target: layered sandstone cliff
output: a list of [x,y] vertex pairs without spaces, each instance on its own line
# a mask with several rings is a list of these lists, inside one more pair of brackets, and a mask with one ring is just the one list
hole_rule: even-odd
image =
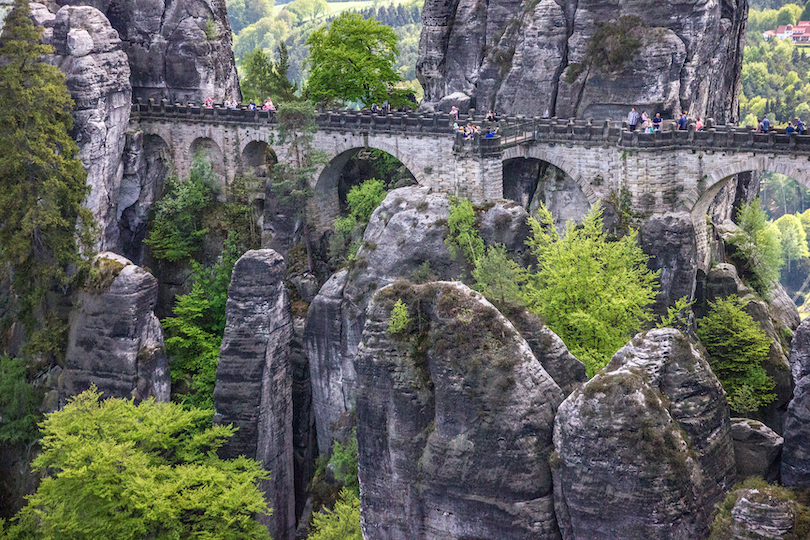
[[[616,118],[625,116],[630,106],[671,116],[685,108],[693,115],[713,117],[721,122],[737,120],[743,39],[748,9],[746,0],[724,0],[717,2],[660,2],[653,0],[499,0],[483,3],[472,0],[427,0],[423,12],[423,26],[416,73],[425,90],[425,105],[449,109],[451,101],[484,111],[491,107],[500,112],[537,116]],[[589,42],[602,23],[617,22],[620,17],[638,17],[626,31],[598,44],[608,50],[620,49],[619,42],[629,37],[633,44],[627,61],[610,67],[593,61],[587,52]]]

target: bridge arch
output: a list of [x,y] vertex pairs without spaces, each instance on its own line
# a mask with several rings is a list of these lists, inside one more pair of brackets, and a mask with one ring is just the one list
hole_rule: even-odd
[[225,192],[225,188],[227,180],[225,166],[223,157],[223,153],[220,147],[213,139],[206,137],[196,137],[189,146],[188,157],[188,162],[191,163],[195,156],[199,154],[203,155],[205,159],[209,160],[215,173],[219,180],[218,184],[214,187],[218,198],[223,199]]
[[585,179],[579,170],[578,166],[564,156],[565,151],[565,147],[561,146],[548,147],[536,144],[531,146],[517,146],[509,148],[503,152],[502,162],[516,158],[535,159],[546,162],[561,170],[578,184],[588,201],[591,206],[599,201],[599,195],[594,192],[589,179]]
[[270,173],[270,167],[279,161],[274,149],[266,141],[260,140],[249,140],[243,147],[241,151],[241,174],[259,177],[267,177]]
[[349,160],[362,150],[376,149],[385,152],[394,157],[402,163],[414,177],[418,185],[424,183],[425,175],[424,170],[419,170],[411,157],[406,153],[399,150],[398,145],[379,140],[372,141],[370,137],[367,145],[358,145],[348,141],[336,145],[334,154],[326,165],[318,172],[316,183],[314,187],[314,200],[317,206],[317,221],[319,229],[328,229],[334,220],[340,216],[340,205],[339,184],[341,175]]
[[708,270],[709,258],[706,216],[712,203],[722,188],[727,185],[731,178],[736,175],[749,172],[772,172],[788,176],[806,187],[810,188],[810,163],[806,157],[798,158],[787,156],[764,155],[752,155],[742,160],[739,156],[708,171],[703,178],[703,191],[696,189],[687,194],[687,200],[694,201],[690,212],[696,236],[698,259],[698,267],[704,271]]

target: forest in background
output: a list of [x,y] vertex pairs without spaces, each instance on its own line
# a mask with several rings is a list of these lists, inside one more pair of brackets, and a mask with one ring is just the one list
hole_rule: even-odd
[[245,55],[257,48],[262,49],[271,59],[275,54],[277,45],[282,41],[288,46],[290,67],[286,75],[300,86],[304,79],[302,65],[308,54],[307,39],[315,30],[329,23],[343,11],[350,10],[360,12],[365,19],[374,18],[381,23],[393,28],[398,38],[399,57],[395,67],[400,74],[405,85],[413,91],[419,100],[422,95],[422,88],[416,79],[415,68],[421,31],[421,11],[424,0],[395,0],[389,3],[383,3],[378,0],[368,1],[327,2],[323,0],[294,0],[288,3],[279,2],[279,6],[275,6],[273,0],[227,0],[228,17],[234,34],[234,53],[238,66]]

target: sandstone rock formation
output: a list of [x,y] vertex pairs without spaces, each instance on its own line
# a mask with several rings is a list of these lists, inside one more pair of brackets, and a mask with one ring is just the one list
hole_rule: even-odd
[[607,368],[566,399],[560,407],[555,421],[554,442],[556,456],[553,461],[556,514],[564,540],[603,538],[682,540],[706,537],[713,508],[734,482],[735,469],[731,428],[723,390],[697,349],[676,329],[657,329],[637,336],[616,354]]
[[108,252],[98,254],[94,266],[94,274],[88,289],[80,293],[76,306],[70,316],[69,338],[65,358],[65,367],[60,379],[60,393],[62,401],[87,389],[94,383],[106,397],[145,399],[152,396],[159,401],[168,401],[170,390],[169,369],[163,346],[163,333],[161,325],[153,311],[157,298],[157,282],[151,274],[122,257]]
[[107,0],[47,0],[51,7],[66,5],[87,5],[97,8],[107,16],[112,26],[119,33],[129,60],[134,98],[166,99],[172,101],[201,103],[208,95],[221,102],[226,97],[239,97],[239,88],[232,48],[232,37],[224,0],[153,1]]
[[292,397],[292,369],[290,363],[290,344],[292,336],[292,324],[289,301],[284,283],[285,267],[283,258],[272,250],[252,250],[245,253],[235,264],[229,289],[226,310],[226,326],[220,353],[214,394],[215,422],[234,425],[239,430],[221,449],[222,458],[232,458],[242,455],[255,459],[271,472],[271,478],[262,482],[260,488],[273,512],[272,516],[264,516],[259,520],[269,527],[271,537],[282,540],[292,540],[296,524],[293,462]]
[[[353,407],[356,385],[354,358],[365,321],[364,311],[374,291],[400,277],[410,278],[426,261],[436,279],[452,279],[468,271],[464,262],[452,259],[444,241],[450,204],[447,194],[431,193],[429,188],[416,186],[392,190],[373,214],[363,237],[363,245],[357,254],[357,260],[351,269],[338,272],[327,281],[309,307],[304,336],[304,345],[309,360],[312,379],[313,405],[317,422],[318,447],[321,453],[330,452],[333,425],[351,425],[343,420]],[[514,255],[521,256],[525,250],[525,211],[510,201],[501,201],[480,216],[480,235],[485,238],[499,238]]]
[[143,243],[151,207],[160,195],[169,167],[169,157],[167,144],[159,137],[146,135],[141,131],[127,133],[123,157],[124,167],[122,180],[117,201],[116,225],[119,231],[119,249],[128,257],[138,263],[143,261]]
[[[722,121],[736,121],[747,3],[734,0],[696,4],[667,3],[650,0],[605,2],[597,0],[500,0],[484,4],[469,0],[453,1],[427,0],[423,12],[423,27],[416,70],[425,92],[425,106],[449,110],[451,104],[468,104],[481,112],[493,107],[500,112],[537,116],[623,118],[631,106],[671,116],[685,108],[693,115],[710,116]],[[601,24],[626,16],[638,16],[638,22],[627,33],[639,43],[628,62],[612,69],[588,65],[587,46]]]
[[774,379],[776,386],[774,391],[778,399],[751,416],[762,421],[778,434],[783,433],[788,404],[793,394],[793,386],[785,348],[785,335],[795,329],[798,322],[798,313],[795,307],[790,301],[781,285],[777,284],[771,293],[770,301],[766,302],[754,294],[741,280],[734,265],[723,262],[713,267],[706,276],[705,299],[710,302],[732,295],[737,295],[744,305],[745,311],[755,320],[771,341],[768,360],[765,365],[766,372]]
[[805,319],[797,330],[792,340],[789,360],[795,386],[793,398],[789,404],[785,424],[781,469],[782,483],[787,486],[810,486],[810,319]]
[[73,137],[77,141],[81,159],[88,173],[87,182],[92,189],[86,204],[101,227],[100,249],[116,249],[118,240],[117,212],[123,171],[122,157],[131,103],[130,70],[121,40],[104,15],[95,8],[67,6],[59,10],[52,20],[43,5],[31,4],[35,19],[46,26],[45,41],[53,46],[56,52],[51,61],[65,74],[67,87],[75,103]]
[[[378,292],[368,307],[366,324],[357,354],[357,428],[364,537],[379,540],[406,540],[492,538],[503,540],[538,538],[553,540],[559,538],[554,514],[551,477],[548,463],[554,414],[563,394],[510,323],[480,295],[458,282],[436,282],[415,286],[398,281]],[[409,307],[411,322],[402,332],[392,335],[387,331],[392,308],[399,298]]]
[[639,240],[643,250],[650,258],[648,265],[651,269],[660,271],[659,280],[660,287],[653,306],[653,311],[660,316],[666,314],[668,306],[673,306],[678,299],[685,297],[689,299],[693,298],[697,268],[697,251],[694,226],[689,212],[671,212],[663,214],[656,214],[645,220],[640,230]]
[[741,489],[732,493],[737,498],[731,511],[731,524],[728,539],[733,540],[780,540],[787,537],[793,531],[798,508],[795,502],[775,493],[772,488],[761,488]]
[[775,482],[779,480],[780,466],[780,458],[782,450],[783,438],[759,421],[743,418],[731,418],[737,476],[738,481],[753,477],[760,477],[769,482]]

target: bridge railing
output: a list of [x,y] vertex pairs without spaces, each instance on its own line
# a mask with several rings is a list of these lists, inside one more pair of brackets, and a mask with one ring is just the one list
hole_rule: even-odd
[[[451,116],[446,113],[434,113],[426,114],[411,112],[394,112],[385,114],[373,113],[367,110],[356,111],[342,109],[319,111],[317,121],[319,129],[348,131],[363,130],[385,133],[413,133],[452,134]],[[243,104],[235,109],[216,104],[211,108],[192,105],[172,104],[165,100],[157,103],[151,98],[146,104],[140,101],[132,105],[131,116],[138,120],[216,124],[225,125],[260,125],[272,126],[278,123],[275,111],[251,110]]]
[[[501,118],[497,123],[476,119],[474,110],[457,121],[460,126],[470,121],[479,127],[479,135],[468,141],[456,134],[454,150],[458,152],[474,152],[484,156],[493,155],[513,146],[538,142],[566,144],[616,146],[628,149],[663,149],[686,148],[694,150],[743,151],[761,151],[810,154],[810,135],[786,135],[783,130],[773,130],[767,133],[756,133],[752,128],[729,125],[717,125],[709,118],[705,129],[696,132],[692,123],[688,130],[678,131],[671,120],[665,122],[663,129],[652,133],[628,130],[626,123],[610,120],[596,122],[592,119],[564,119],[514,116]],[[397,134],[452,135],[455,119],[448,113],[395,112],[386,114],[340,109],[319,112],[317,122],[320,129],[334,131],[362,131]],[[270,111],[250,110],[244,105],[234,109],[216,105],[211,108],[162,101],[158,103],[151,99],[145,104],[139,99],[132,107],[132,119],[144,121],[195,123],[230,125],[272,126],[277,124],[275,113]]]

